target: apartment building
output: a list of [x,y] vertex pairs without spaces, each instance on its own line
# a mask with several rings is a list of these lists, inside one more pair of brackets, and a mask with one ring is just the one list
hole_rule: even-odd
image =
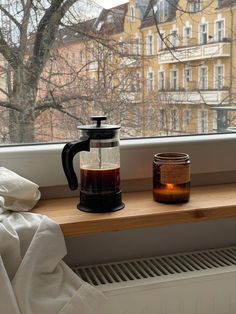
[[[187,1],[183,0],[175,1],[160,0],[154,1],[131,1],[121,6],[108,10],[103,10],[95,24],[98,35],[112,29],[111,38],[117,43],[120,62],[115,56],[109,64],[119,64],[123,63],[124,67],[119,67],[119,75],[113,76],[112,85],[118,78],[124,84],[125,71],[136,75],[132,77],[133,86],[121,91],[121,95],[139,108],[137,120],[142,130],[141,135],[148,136],[189,134],[225,131],[227,127],[233,126],[234,120],[235,87],[233,82],[235,61],[233,57],[235,46],[235,1],[205,1],[195,0]],[[117,24],[117,16],[120,17]]]

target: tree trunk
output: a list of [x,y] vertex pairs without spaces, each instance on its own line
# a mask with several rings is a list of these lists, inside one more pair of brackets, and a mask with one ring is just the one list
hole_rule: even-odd
[[35,122],[33,117],[24,113],[11,110],[9,114],[9,133],[10,143],[18,144],[21,143],[32,143],[35,141],[34,130],[34,122]]

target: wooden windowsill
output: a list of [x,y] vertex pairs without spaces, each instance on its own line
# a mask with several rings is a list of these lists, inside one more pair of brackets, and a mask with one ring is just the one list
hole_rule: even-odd
[[112,213],[106,213],[98,214],[81,212],[76,207],[79,198],[69,198],[45,200],[40,201],[32,212],[46,215],[60,225],[65,237],[77,236],[105,232],[110,232],[128,230],[139,228],[144,228],[174,224],[197,222],[218,219],[222,219],[236,217],[236,183],[233,184],[216,185],[196,187],[192,188],[190,202],[183,204],[171,205],[161,204],[153,201],[151,191],[123,193],[122,198],[126,205],[123,210]]

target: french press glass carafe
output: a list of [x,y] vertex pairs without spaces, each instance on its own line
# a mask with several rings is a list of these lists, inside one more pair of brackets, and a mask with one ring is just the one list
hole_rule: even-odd
[[73,159],[76,153],[80,152],[80,178],[81,182],[80,197],[80,202],[77,207],[82,211],[91,212],[110,212],[122,209],[124,205],[121,198],[120,183],[120,160],[119,137],[119,132],[120,126],[114,125],[102,125],[101,122],[107,118],[103,116],[94,116],[90,118],[97,123],[94,125],[78,126],[81,133],[80,140],[67,143],[63,149],[62,154],[62,162],[64,171],[67,178],[70,189],[73,190],[77,189],[78,185],[78,181],[73,166]]

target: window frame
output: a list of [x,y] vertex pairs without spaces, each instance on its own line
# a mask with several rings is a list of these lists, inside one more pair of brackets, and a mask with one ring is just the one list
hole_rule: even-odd
[[[236,165],[235,161],[236,151],[236,133],[230,134],[220,134],[168,137],[164,137],[140,139],[133,139],[121,140],[121,180],[136,180],[150,178],[152,177],[152,161],[155,153],[169,151],[177,151],[189,153],[191,160],[191,171],[192,175],[197,175],[202,178],[202,182],[216,184],[215,179],[205,178],[208,176],[218,174],[225,183],[235,182],[235,176],[232,177],[232,173],[236,172]],[[61,164],[61,150],[65,144],[45,144],[43,145],[11,146],[7,147],[0,147],[0,163],[1,165],[14,171],[43,187],[68,185]],[[79,167],[79,154],[76,154],[74,162],[74,166],[78,174]]]

